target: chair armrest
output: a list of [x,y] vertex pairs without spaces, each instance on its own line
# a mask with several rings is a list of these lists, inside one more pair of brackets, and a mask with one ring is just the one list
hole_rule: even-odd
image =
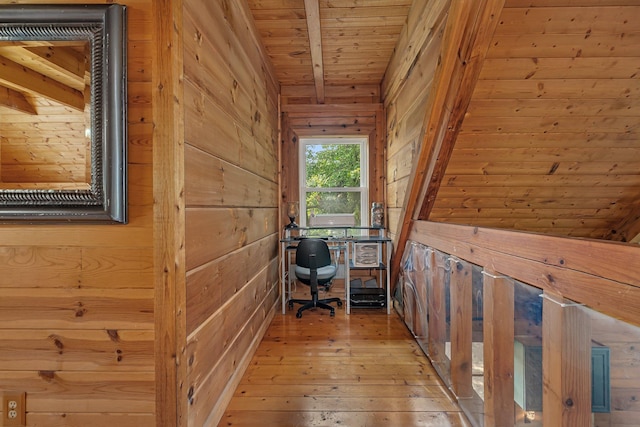
[[317,264],[316,257],[316,253],[309,253],[309,269],[310,271],[309,282],[312,294],[317,294],[318,292]]
[[310,255],[309,253],[309,259],[310,279],[318,281],[317,280],[317,264],[316,255],[315,253],[311,253]]

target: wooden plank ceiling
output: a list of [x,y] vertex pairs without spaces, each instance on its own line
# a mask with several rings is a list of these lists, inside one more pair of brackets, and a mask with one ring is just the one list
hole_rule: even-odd
[[[506,0],[449,162],[438,182],[419,209],[420,219],[579,237],[629,241],[640,233],[640,0]],[[256,23],[284,91],[307,93],[310,85],[315,87],[315,102],[323,103],[327,87],[346,85],[380,85],[411,6],[410,0],[248,0]]]
[[247,0],[251,9],[262,40],[276,71],[281,86],[293,86],[303,88],[314,85],[317,103],[324,103],[325,93],[330,87],[380,85],[398,38],[407,18],[412,0]]

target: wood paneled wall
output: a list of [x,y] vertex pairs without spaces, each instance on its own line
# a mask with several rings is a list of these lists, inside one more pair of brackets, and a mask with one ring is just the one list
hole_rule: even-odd
[[[19,222],[0,224],[0,393],[10,390],[26,392],[27,425],[32,426],[53,426],[140,427],[153,426],[155,421],[154,314],[152,214],[153,210],[152,183],[152,112],[151,103],[152,35],[151,0],[121,0],[128,8],[128,32],[129,216],[128,225],[86,224],[32,224]],[[84,1],[52,0],[47,3],[87,3]],[[0,1],[0,3],[42,3],[38,1]]]
[[409,15],[409,19],[399,41],[382,85],[382,92],[387,118],[386,124],[387,150],[387,167],[386,171],[387,181],[386,198],[390,236],[394,239],[399,229],[399,224],[402,207],[406,204],[405,196],[413,163],[421,144],[421,131],[425,117],[428,97],[432,84],[440,53],[443,32],[450,1],[444,0],[430,0],[422,2],[414,2]]
[[182,360],[186,365],[186,378],[177,378],[182,387],[178,392],[180,401],[188,400],[188,411],[181,425],[195,426],[216,425],[224,410],[271,318],[278,295],[278,99],[279,87],[259,42],[245,2],[223,1],[183,0],[182,28],[184,51],[184,177],[186,300],[186,352]]
[[640,325],[631,325],[620,322],[612,318],[593,314],[591,325],[593,342],[610,348],[611,403],[612,402],[611,412],[594,414],[594,427],[622,427],[637,424],[640,419],[640,409],[637,404],[637,397],[640,392],[640,366],[637,362],[638,358],[638,348],[640,348]]

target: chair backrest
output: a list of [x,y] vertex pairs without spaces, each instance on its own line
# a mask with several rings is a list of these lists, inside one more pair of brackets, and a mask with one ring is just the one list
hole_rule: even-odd
[[307,238],[309,239],[302,239],[299,243],[296,250],[296,265],[306,268],[310,268],[309,261],[309,254],[316,254],[316,268],[327,266],[332,264],[331,255],[327,244],[324,240]]

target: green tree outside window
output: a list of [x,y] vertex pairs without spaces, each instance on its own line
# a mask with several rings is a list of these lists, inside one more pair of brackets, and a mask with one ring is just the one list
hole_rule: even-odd
[[307,216],[314,214],[326,214],[351,213],[355,214],[356,224],[360,223],[361,217],[361,195],[359,191],[351,191],[347,189],[359,188],[361,184],[360,155],[360,146],[356,144],[312,144],[306,146],[306,186],[311,189],[333,188],[337,190],[344,187],[345,191],[307,191],[306,196]]

